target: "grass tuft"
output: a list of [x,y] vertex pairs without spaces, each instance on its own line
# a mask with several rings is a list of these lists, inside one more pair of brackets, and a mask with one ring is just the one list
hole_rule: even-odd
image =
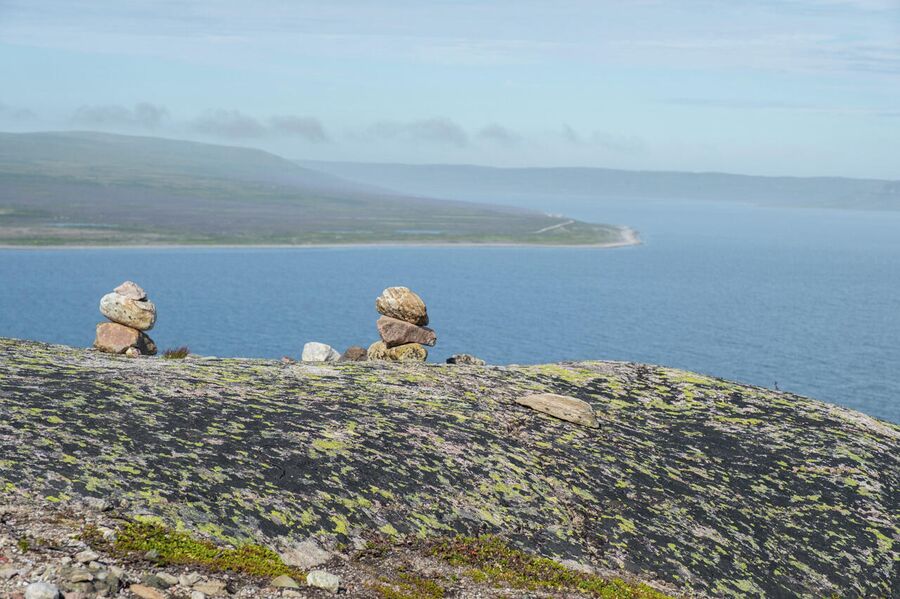
[[186,358],[189,354],[189,348],[186,346],[182,346],[177,348],[171,348],[164,351],[163,358],[171,360],[174,359],[182,359]]
[[668,596],[644,584],[629,583],[619,578],[608,579],[572,570],[550,559],[539,557],[511,548],[495,536],[459,537],[440,540],[432,544],[430,551],[434,556],[444,559],[452,565],[470,567],[469,575],[476,581],[489,583],[493,581],[501,582],[513,587],[531,590],[550,589],[579,592],[606,599],[666,599]]

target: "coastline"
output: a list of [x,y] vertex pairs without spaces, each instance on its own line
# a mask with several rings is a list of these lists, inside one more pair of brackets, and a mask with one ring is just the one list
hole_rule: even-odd
[[595,244],[548,244],[501,242],[394,242],[390,241],[361,243],[305,244],[148,244],[123,245],[109,244],[31,245],[0,244],[0,250],[22,250],[29,251],[50,250],[54,251],[67,250],[104,250],[193,249],[343,249],[366,248],[537,248],[559,249],[564,248],[610,249],[642,245],[643,243],[637,231],[629,227],[621,227],[622,238],[617,241]]

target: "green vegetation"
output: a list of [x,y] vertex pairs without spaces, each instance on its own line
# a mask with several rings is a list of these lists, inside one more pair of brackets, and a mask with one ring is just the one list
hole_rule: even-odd
[[189,354],[189,348],[186,346],[182,346],[177,348],[172,348],[165,350],[162,357],[169,360],[182,359],[186,358]]
[[272,154],[256,150],[156,138],[70,132],[58,133],[0,134],[0,243],[22,246],[61,245],[201,245],[413,243],[484,243],[586,245],[622,242],[623,230],[607,225],[591,224],[524,210],[460,202],[444,201],[374,189],[306,168]]
[[372,585],[372,589],[376,591],[384,599],[441,599],[446,595],[443,587],[433,580],[407,572],[401,572],[394,578],[382,577],[380,582]]
[[548,589],[567,590],[610,599],[663,599],[667,596],[643,584],[632,584],[617,578],[607,579],[569,569],[553,560],[536,556],[511,548],[497,537],[487,535],[478,537],[457,537],[436,542],[431,549],[432,554],[446,560],[453,565],[470,567],[469,574],[477,580],[488,582],[501,582],[517,588],[532,590]]
[[278,555],[271,550],[259,545],[247,544],[234,549],[221,547],[211,542],[193,537],[189,534],[172,530],[158,524],[149,522],[130,522],[118,531],[114,543],[107,543],[100,534],[88,528],[83,537],[90,544],[115,554],[132,556],[136,554],[142,555],[152,551],[155,561],[163,565],[173,564],[200,567],[213,571],[232,571],[259,577],[272,577],[284,574],[300,577],[300,572],[285,565]]

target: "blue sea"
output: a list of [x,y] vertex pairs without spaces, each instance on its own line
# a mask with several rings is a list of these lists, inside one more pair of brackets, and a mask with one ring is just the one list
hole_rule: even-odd
[[704,202],[626,202],[547,198],[547,208],[577,218],[630,225],[639,231],[643,245],[616,249],[489,247],[378,247],[286,249],[168,249],[0,250],[0,335],[84,346],[92,342],[100,297],[127,278],[143,285],[159,308],[158,324],[151,334],[161,348],[185,345],[201,355],[298,358],[305,341],[320,340],[341,349],[376,341],[374,299],[386,286],[407,285],[424,297],[439,340],[429,360],[442,361],[452,353],[470,352],[497,364],[596,359],[640,361],[672,366],[807,395],[900,423],[900,213],[771,208]]

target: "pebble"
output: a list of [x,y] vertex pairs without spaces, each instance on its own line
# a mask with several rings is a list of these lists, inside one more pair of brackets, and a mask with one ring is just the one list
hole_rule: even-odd
[[8,580],[18,575],[18,570],[12,567],[9,567],[0,569],[0,580]]
[[88,549],[75,554],[74,559],[79,563],[87,563],[92,561],[96,561],[100,556],[95,552]]
[[179,578],[173,575],[166,572],[158,572],[155,576],[170,586],[177,585],[179,582]]
[[203,578],[200,574],[196,572],[190,572],[179,575],[178,580],[179,584],[185,587],[191,587],[198,583]]
[[300,588],[300,586],[294,579],[287,575],[280,575],[270,581],[270,586],[278,588]]
[[318,342],[309,342],[304,345],[301,357],[302,362],[325,362],[338,361],[341,356],[337,351],[330,346],[326,344]]
[[25,590],[24,599],[58,599],[60,596],[60,592],[57,586],[46,582],[35,582],[28,585]]
[[139,301],[147,299],[147,295],[143,288],[142,288],[131,280],[124,282],[113,290],[114,292],[124,297]]
[[133,584],[128,588],[133,594],[142,599],[166,599],[166,595],[160,590],[140,584]]
[[194,585],[195,590],[197,590],[207,595],[219,595],[227,593],[227,588],[225,583],[217,580],[213,580],[207,582]]
[[310,586],[327,590],[333,593],[337,593],[340,586],[340,577],[323,570],[313,570],[307,574],[307,584]]
[[486,361],[469,354],[455,354],[446,360],[446,364],[467,365],[482,366],[486,365]]

